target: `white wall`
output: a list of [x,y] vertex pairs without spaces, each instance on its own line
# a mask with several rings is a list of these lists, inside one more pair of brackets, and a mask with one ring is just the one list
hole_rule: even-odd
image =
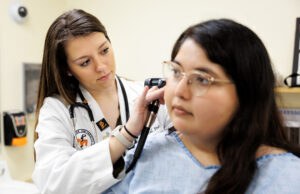
[[[8,14],[9,6],[11,2],[10,0],[1,0],[0,13],[0,95],[0,111],[6,110],[17,109],[22,110],[23,106],[22,93],[23,95],[22,86],[22,62],[41,63],[45,36],[48,28],[54,19],[64,11],[66,7],[66,2],[61,0],[45,0],[41,1],[31,0],[24,0],[22,1],[26,6],[29,12],[28,18],[27,22],[21,25],[12,21]],[[22,180],[26,180],[30,179],[32,171],[34,167],[33,156],[33,115],[28,116],[29,120],[28,142],[26,146],[22,147],[13,147],[3,146],[3,141],[1,142],[2,148],[0,155],[0,158],[7,161],[11,176],[16,179]]]
[[[27,23],[20,25],[13,22],[8,16],[8,6],[11,0],[1,0],[0,15],[0,111],[11,109],[23,109],[22,90],[22,70],[21,66],[23,62],[40,63],[42,58],[44,39],[48,28],[55,18],[64,11],[74,8],[81,8],[95,15],[103,22],[107,29],[115,51],[118,71],[119,74],[133,79],[143,80],[147,77],[159,76],[161,71],[160,63],[170,58],[171,49],[176,39],[183,30],[192,24],[212,18],[230,18],[249,26],[261,37],[269,52],[276,69],[285,76],[291,73],[292,65],[296,17],[300,17],[300,0],[294,0],[165,0],[112,0],[108,1],[100,0],[23,0],[29,11],[29,17]],[[32,142],[33,124],[30,120],[29,142],[24,148],[4,148],[0,156],[8,161],[12,177],[21,180],[27,180],[31,175],[33,168],[33,155]]]
[[214,18],[231,18],[248,26],[256,32],[261,38],[265,44],[269,52],[275,67],[284,77],[292,72],[292,65],[296,17],[300,17],[300,0],[185,0],[112,0],[108,1],[102,0],[92,0],[88,1],[76,0],[68,0],[68,8],[75,7],[82,8],[96,15],[106,26],[116,54],[117,65],[119,74],[124,75],[136,79],[143,79],[147,77],[160,75],[161,69],[161,61],[170,59],[171,48],[179,35],[185,28],[195,23]]
[[29,13],[27,22],[21,25],[12,21],[8,15],[8,8],[11,1],[9,0],[1,0],[1,25],[2,23],[0,42],[1,54],[0,64],[1,62],[1,79],[0,77],[1,85],[1,104],[2,110],[14,108],[23,108],[22,97],[22,63],[24,62],[41,63],[44,41],[47,29],[55,18],[64,11],[65,7],[64,1],[58,0],[45,0],[41,1],[29,0],[24,0],[23,2],[28,9]]

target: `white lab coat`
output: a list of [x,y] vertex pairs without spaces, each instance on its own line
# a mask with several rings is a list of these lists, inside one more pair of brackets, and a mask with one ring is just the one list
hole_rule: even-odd
[[[83,150],[77,150],[75,147],[76,142],[74,129],[70,118],[69,109],[59,97],[47,97],[40,111],[39,120],[36,130],[39,136],[34,146],[36,153],[36,163],[32,178],[41,193],[69,194],[83,193],[92,194],[102,192],[125,176],[124,168],[117,178],[113,178],[113,166],[110,155],[108,140],[105,136],[110,136],[111,129],[108,126],[102,133],[96,125],[97,137],[95,132],[94,125],[91,121],[86,110],[82,108],[75,108],[75,123],[77,138],[82,138],[82,144]],[[143,87],[143,83],[139,82],[132,82],[121,79],[127,94],[129,109],[131,112],[135,99],[142,93]],[[172,126],[167,114],[165,106],[161,105],[156,120],[152,126],[151,131],[162,131]],[[81,87],[81,90],[84,96],[88,101],[96,122],[100,120],[104,117],[100,108],[88,91]],[[126,122],[125,108],[123,95],[119,83],[116,78],[117,83],[121,118],[123,126]],[[76,101],[81,102],[79,95]]]

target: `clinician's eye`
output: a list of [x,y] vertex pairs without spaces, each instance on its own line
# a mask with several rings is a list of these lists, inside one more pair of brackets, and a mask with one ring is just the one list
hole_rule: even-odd
[[108,47],[104,49],[101,51],[101,55],[102,53],[103,55],[108,53],[109,52],[109,48]]
[[80,66],[84,67],[88,65],[90,61],[90,59],[87,60],[80,64]]

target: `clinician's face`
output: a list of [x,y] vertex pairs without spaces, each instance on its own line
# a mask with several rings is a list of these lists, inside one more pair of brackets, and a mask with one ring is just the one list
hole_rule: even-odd
[[104,88],[113,86],[115,82],[115,63],[113,50],[110,43],[106,38],[103,33],[95,32],[85,36],[76,37],[68,41],[65,46],[65,49],[70,72],[69,73],[75,77],[89,92],[98,91]]
[[[177,82],[170,78],[167,81],[165,92],[165,100],[170,117],[176,129],[183,134],[192,137],[197,141],[214,142],[218,141],[220,133],[226,124],[230,121],[238,106],[238,100],[234,84],[230,83],[216,83],[212,84],[204,95],[200,96],[195,96],[185,76],[181,81]],[[226,80],[230,80],[228,76],[225,73],[221,66],[212,62],[208,59],[204,50],[192,39],[187,39],[182,45],[174,61],[179,64],[184,72],[188,72],[192,71],[203,72],[208,74],[216,79]]]

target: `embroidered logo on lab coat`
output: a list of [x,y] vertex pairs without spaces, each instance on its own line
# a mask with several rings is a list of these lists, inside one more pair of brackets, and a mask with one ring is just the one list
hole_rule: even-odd
[[95,141],[93,136],[88,130],[84,129],[80,129],[76,130],[76,138],[79,145],[79,146],[83,149],[90,146],[95,144]]

